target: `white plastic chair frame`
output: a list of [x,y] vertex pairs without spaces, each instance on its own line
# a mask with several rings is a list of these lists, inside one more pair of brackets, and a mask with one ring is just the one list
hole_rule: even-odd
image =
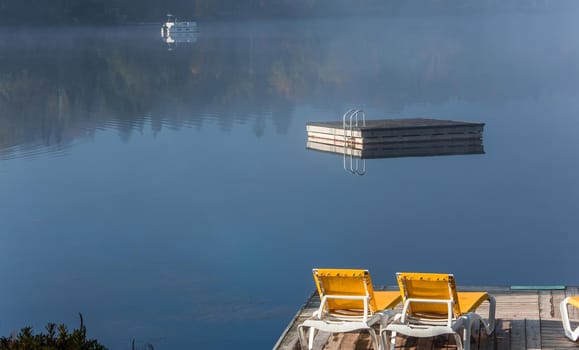
[[573,341],[577,341],[579,338],[579,326],[574,330],[571,329],[571,325],[569,317],[568,309],[569,301],[571,297],[566,297],[560,304],[560,308],[562,319],[563,328],[566,336]]
[[[397,332],[410,336],[423,337],[433,337],[446,334],[451,334],[454,338],[458,350],[470,350],[470,339],[472,331],[472,326],[477,324],[473,321],[479,321],[484,327],[487,334],[491,334],[494,330],[494,324],[487,324],[476,312],[471,312],[461,316],[456,319],[452,316],[452,310],[455,302],[450,300],[414,299],[407,299],[404,305],[402,313],[395,316],[394,321],[399,321],[399,324],[394,323],[381,330],[381,340],[384,344],[388,344],[387,332],[391,332],[391,343],[394,348],[395,346]],[[440,324],[434,320],[426,320],[407,316],[406,312],[411,302],[432,303],[438,303],[447,304],[449,312],[448,317]],[[489,309],[494,310],[494,298],[490,296],[492,305]],[[462,338],[459,333],[462,328],[463,332]],[[409,318],[413,322],[407,323]]]
[[[451,299],[444,300],[440,299],[429,299],[409,298],[406,296],[403,308],[402,313],[396,315],[393,323],[388,325],[380,331],[381,343],[388,345],[387,333],[391,331],[390,342],[393,348],[395,348],[397,332],[413,337],[433,337],[445,334],[449,334],[453,335],[457,346],[457,350],[470,350],[470,339],[473,326],[483,325],[487,334],[490,335],[494,331],[495,325],[495,320],[496,300],[492,295],[488,294],[489,310],[489,323],[485,322],[483,318],[476,312],[470,312],[455,319],[453,310],[455,302],[452,296],[453,295],[451,286],[449,284],[449,294]],[[419,318],[408,316],[408,310],[412,302],[427,303],[447,304],[447,317],[445,322],[427,318]],[[463,334],[462,340],[459,333],[462,328]]]
[[[369,306],[370,296],[325,295],[322,299],[318,310],[313,313],[312,318],[305,321],[298,326],[299,338],[301,347],[305,348],[306,344],[304,328],[309,328],[307,345],[307,349],[312,350],[316,330],[333,333],[340,332],[348,332],[365,329],[369,331],[374,349],[380,350],[384,349],[382,344],[373,327],[376,323],[380,322],[380,332],[388,323],[388,322],[394,315],[393,310],[386,310],[370,315],[370,310]],[[355,300],[362,300],[364,304],[364,311],[362,317],[355,315],[343,315],[333,314],[328,312],[326,306],[328,299]]]

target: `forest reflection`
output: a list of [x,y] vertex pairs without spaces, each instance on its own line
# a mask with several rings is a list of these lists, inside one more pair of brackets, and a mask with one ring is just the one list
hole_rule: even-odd
[[286,134],[295,108],[301,106],[344,112],[346,105],[368,106],[386,113],[397,113],[414,104],[436,104],[458,101],[497,105],[512,99],[537,97],[546,91],[561,93],[579,88],[579,45],[570,30],[552,30],[557,36],[533,27],[533,23],[542,19],[520,17],[521,24],[503,23],[500,19],[444,18],[356,21],[311,20],[246,23],[217,23],[202,25],[195,41],[176,46],[171,50],[162,42],[157,25],[131,26],[112,28],[3,30],[0,46],[0,159],[9,158],[16,149],[43,147],[65,148],[78,138],[90,136],[100,129],[114,129],[126,140],[145,125],[160,133],[165,126],[177,128],[203,125],[208,120],[215,121],[225,132],[238,123],[252,123],[257,137],[265,132],[263,120],[271,119],[277,133]]

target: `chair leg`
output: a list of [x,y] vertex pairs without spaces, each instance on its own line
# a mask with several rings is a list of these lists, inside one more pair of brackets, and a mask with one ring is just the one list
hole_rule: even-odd
[[310,327],[309,331],[308,348],[310,350],[314,349],[313,348],[314,339],[315,335],[315,328],[311,327]]
[[391,334],[390,332],[390,346],[393,348],[391,349],[396,349],[396,332],[392,332]]
[[379,343],[380,350],[388,350],[389,346],[386,332],[385,328],[390,324],[390,321],[395,315],[392,309],[385,311],[384,311],[380,320],[379,341],[378,339]]
[[306,349],[311,350],[313,349],[313,345],[315,334],[315,328],[313,327],[309,327],[308,333],[307,340],[306,339],[305,331],[304,330],[305,326],[303,325],[299,325],[298,328],[298,336],[301,349]]
[[396,339],[397,333],[395,332],[391,332],[390,341],[390,343],[392,347],[392,349],[395,349],[396,347]]
[[389,342],[387,335],[387,331],[382,329],[380,331],[380,339],[381,349],[384,350],[388,350],[390,349]]
[[374,350],[382,350],[381,343],[382,342],[379,342],[374,329],[370,327],[369,330],[370,335]]
[[464,350],[470,350],[470,346],[471,330],[472,325],[471,322],[466,322],[464,326],[462,343]]
[[[463,350],[463,343],[461,338],[459,334],[458,333],[454,333],[453,336],[454,336],[457,348],[457,350]],[[470,339],[468,343],[464,343],[469,345],[465,345],[464,350],[469,350],[470,348]]]
[[565,298],[560,304],[560,308],[562,321],[562,325],[566,336],[571,340],[576,342],[578,338],[579,340],[579,326],[574,332],[571,328],[571,325],[568,312],[568,308],[567,304],[568,302],[568,298]]
[[488,298],[489,306],[489,317],[488,322],[487,322],[482,321],[488,336],[494,332],[496,320],[495,321],[496,309],[496,300],[493,296],[489,294],[489,300]]
[[301,350],[302,349],[306,349],[306,341],[305,337],[304,326],[303,325],[299,325],[298,328],[298,336]]

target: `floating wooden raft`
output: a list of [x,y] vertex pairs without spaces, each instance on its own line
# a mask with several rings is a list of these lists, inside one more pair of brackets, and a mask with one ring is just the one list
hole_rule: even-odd
[[[444,148],[444,154],[459,154],[450,150],[454,147],[464,149],[459,153],[482,153],[482,140],[484,123],[478,123],[420,118],[407,119],[366,120],[355,125],[344,127],[344,122],[311,122],[306,124],[308,147],[314,149],[343,154],[345,152],[339,147],[364,151],[371,150],[376,152],[359,152],[361,157],[381,157],[382,153],[388,154],[391,150],[405,149],[409,155],[434,155]],[[321,145],[333,146],[327,148]],[[434,149],[427,152],[426,149]],[[435,148],[439,148],[438,152]]]
[[[554,349],[579,348],[579,344],[571,341],[565,337],[562,325],[559,304],[566,296],[579,294],[579,287],[562,287],[557,286],[537,287],[458,287],[462,291],[475,290],[486,291],[496,297],[496,325],[495,332],[488,337],[483,331],[480,336],[474,337],[475,344],[472,349],[498,350],[517,349]],[[353,349],[360,350],[373,349],[367,332],[333,333],[319,332],[314,341],[314,349],[335,350],[344,350]],[[316,292],[310,298],[290,323],[273,348],[275,350],[301,350],[298,339],[297,326],[310,317],[319,306],[320,301]],[[445,349],[457,349],[452,337],[420,338],[412,338],[399,335],[396,342],[396,350]],[[579,310],[570,306],[569,315],[575,327],[579,319]],[[484,318],[488,311],[487,303],[483,303],[478,310]],[[396,290],[396,287],[387,287],[386,290]],[[401,312],[400,304],[394,311]]]

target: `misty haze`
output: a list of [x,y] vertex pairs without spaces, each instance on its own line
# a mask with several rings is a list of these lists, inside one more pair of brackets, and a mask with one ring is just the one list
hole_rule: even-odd
[[[80,311],[89,336],[110,349],[162,349],[271,349],[315,287],[310,273],[313,267],[368,268],[376,285],[396,285],[395,272],[416,270],[452,272],[466,285],[578,285],[577,258],[579,211],[579,137],[579,4],[575,1],[521,0],[500,1],[416,0],[174,0],[170,1],[96,0],[72,1],[0,0],[0,278],[0,338],[30,326],[39,333],[50,322],[78,328]],[[363,108],[367,119],[424,117],[486,124],[480,152],[442,156],[396,156],[365,160],[364,177],[344,171],[346,157],[306,148],[306,122],[339,121],[349,108]],[[168,14],[188,23],[181,33],[162,31]]]

